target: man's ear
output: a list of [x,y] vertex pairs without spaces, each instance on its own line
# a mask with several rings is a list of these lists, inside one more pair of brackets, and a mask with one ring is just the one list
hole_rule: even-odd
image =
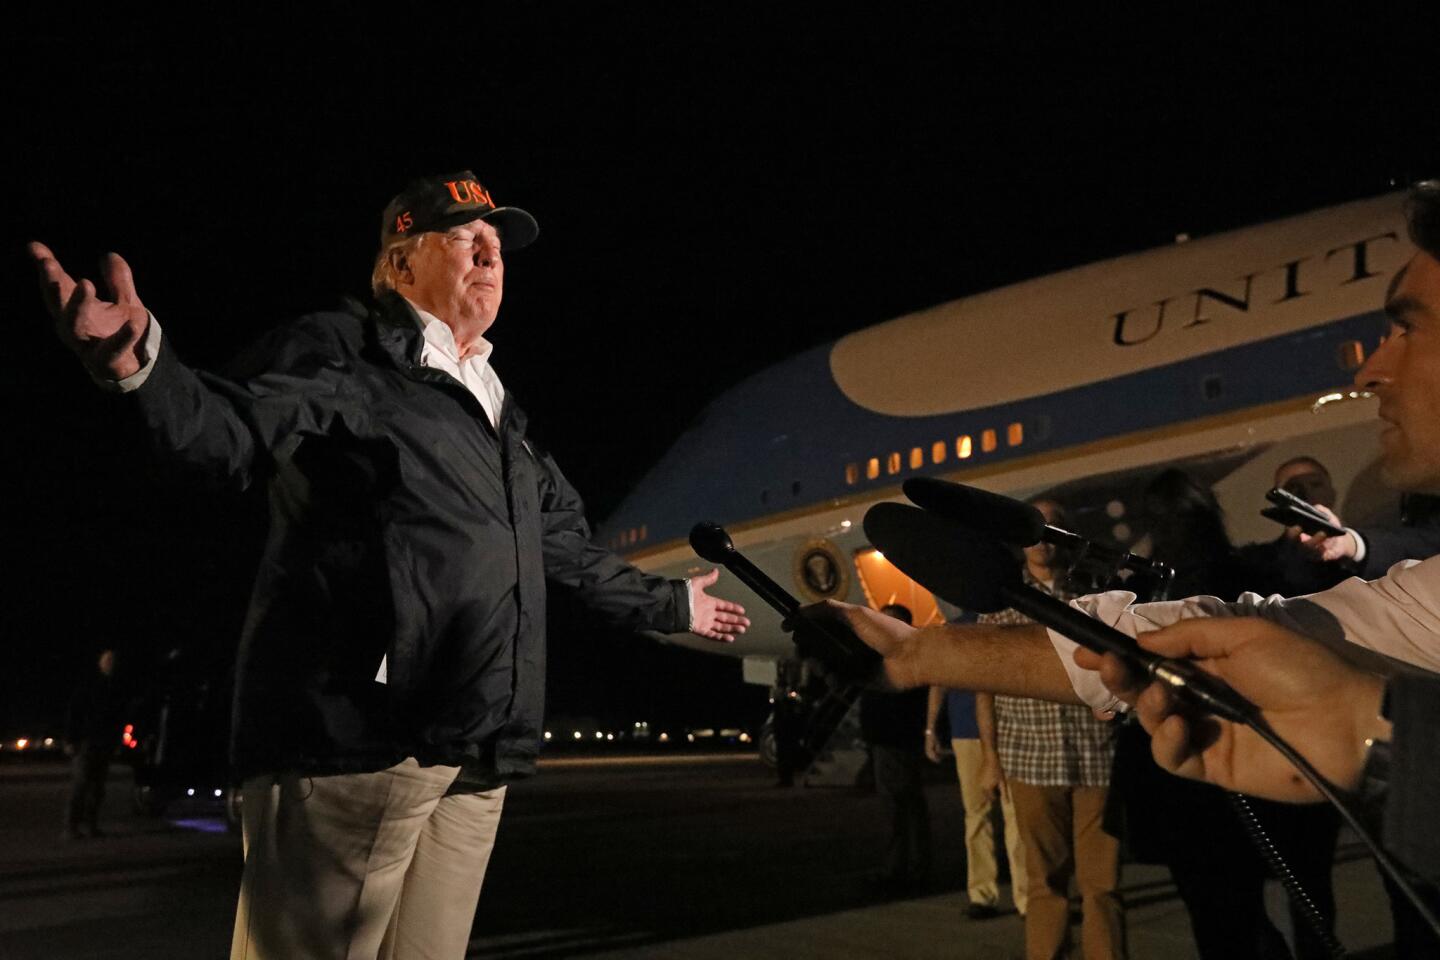
[[390,261],[391,266],[400,282],[409,285],[414,285],[414,276],[409,266],[405,251],[398,249],[393,249],[387,255]]

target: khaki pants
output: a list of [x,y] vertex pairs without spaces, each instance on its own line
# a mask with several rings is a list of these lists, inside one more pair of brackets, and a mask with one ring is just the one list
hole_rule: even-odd
[[231,953],[232,960],[369,960],[398,957],[407,960],[462,960],[502,809],[505,787],[479,794],[444,795],[458,773],[458,767],[422,767],[412,758],[381,772],[317,777],[265,776],[249,779],[243,786],[244,869]]
[[1070,880],[1074,877],[1081,897],[1083,914],[1081,943],[1085,960],[1108,960],[1125,956],[1123,910],[1117,891],[1119,876],[1119,841],[1103,831],[1101,824],[1108,787],[1055,787],[1037,786],[1010,780],[1010,787],[1026,853],[1030,886],[1026,926],[1026,953],[1028,960],[1058,960],[1065,957],[1068,937]]
[[[983,754],[979,739],[951,739],[965,816],[968,897],[972,903],[994,906],[998,903],[998,870],[992,814],[994,801],[979,788],[979,776]],[[1016,910],[1023,915],[1027,912],[1028,888],[1024,849],[1017,826],[1017,819],[1009,791],[1001,790],[1004,839],[1011,872],[1012,897]]]

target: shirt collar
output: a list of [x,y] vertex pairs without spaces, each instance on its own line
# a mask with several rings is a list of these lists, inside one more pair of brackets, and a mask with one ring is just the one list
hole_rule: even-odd
[[[459,350],[450,327],[435,315],[421,308],[405,298],[415,313],[427,345],[436,350],[453,363],[459,366]],[[478,341],[478,350],[467,358],[467,362],[473,361],[481,365],[488,364],[493,353],[493,344],[482,336]]]

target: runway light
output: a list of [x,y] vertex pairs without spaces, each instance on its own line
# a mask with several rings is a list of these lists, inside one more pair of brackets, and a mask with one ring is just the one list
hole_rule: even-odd
[[668,733],[663,732],[658,736],[658,741],[663,743],[669,741]]
[[189,797],[193,797],[196,792],[194,788],[187,788],[186,795]]
[[218,798],[222,797],[223,793],[223,789],[215,789],[213,792],[214,797]]
[[20,738],[16,740],[16,747],[18,750],[22,750],[26,749],[30,742],[28,738]]
[[595,738],[598,740],[603,739],[604,736],[603,733],[597,730],[595,733]]
[[43,741],[43,746],[47,748],[52,747],[56,741],[52,738],[47,737]]
[[573,739],[578,740],[582,739],[582,735],[581,731],[577,730],[573,732]]
[[615,739],[615,735],[612,733],[608,733],[605,738],[608,741],[612,741]]
[[552,740],[553,736],[552,731],[544,731],[544,740],[548,741]]
[[751,742],[751,738],[749,734],[743,731],[738,738],[741,743],[747,743]]
[[696,738],[694,734],[687,734],[687,740],[690,742],[694,742]]

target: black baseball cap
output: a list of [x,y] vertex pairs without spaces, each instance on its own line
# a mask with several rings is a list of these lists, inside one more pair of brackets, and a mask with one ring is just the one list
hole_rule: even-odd
[[468,171],[427,177],[414,180],[386,206],[382,218],[381,249],[400,239],[426,232],[437,232],[478,219],[491,223],[499,233],[503,250],[519,249],[533,242],[539,234],[538,224],[530,213],[517,207],[497,207],[490,194],[478,181],[473,173]]

